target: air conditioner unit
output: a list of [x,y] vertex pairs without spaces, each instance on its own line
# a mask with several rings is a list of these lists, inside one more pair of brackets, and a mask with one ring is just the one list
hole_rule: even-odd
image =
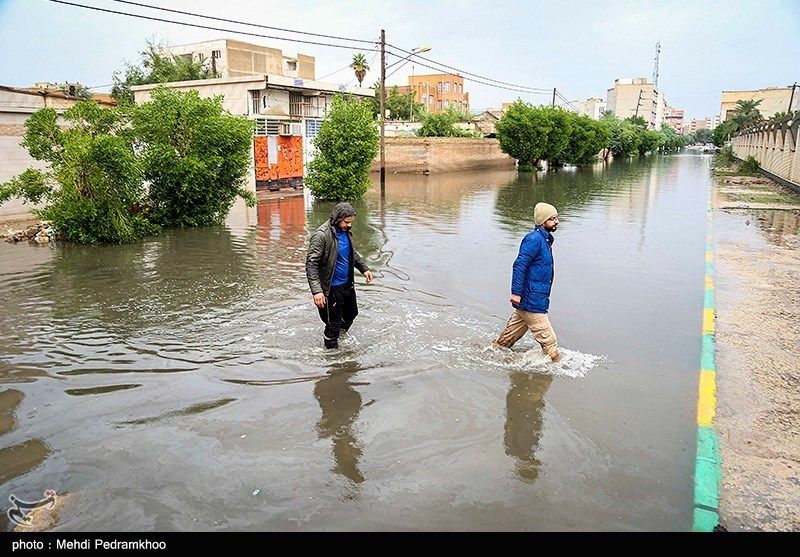
[[280,135],[298,136],[302,135],[302,127],[300,123],[281,123]]

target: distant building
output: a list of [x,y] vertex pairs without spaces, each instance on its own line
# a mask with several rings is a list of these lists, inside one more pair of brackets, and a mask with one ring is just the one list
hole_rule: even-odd
[[713,130],[719,123],[719,116],[708,116],[710,117],[692,119],[684,124],[684,133],[694,133],[701,129],[706,129]]
[[440,112],[452,106],[464,112],[469,112],[469,95],[464,89],[464,78],[456,74],[409,75],[407,86],[399,86],[398,88],[401,93],[413,92],[415,102],[423,104],[428,112]]
[[683,134],[684,120],[684,110],[679,109],[667,106],[665,111],[663,124],[671,127],[679,134]]
[[585,101],[579,102],[577,101],[572,103],[579,109],[580,113],[589,117],[595,120],[599,120],[603,115],[607,108],[607,102],[600,98],[590,98]]
[[489,137],[494,137],[496,132],[495,125],[501,118],[504,111],[503,109],[489,109],[471,118],[472,121],[479,132]]
[[210,41],[166,47],[162,49],[163,53],[195,60],[202,60],[205,66],[213,70],[220,78],[228,78],[264,74],[315,80],[315,57],[299,54],[293,57],[283,54],[282,50],[231,39],[219,39]]
[[642,117],[651,129],[660,129],[666,106],[665,97],[656,90],[654,84],[647,82],[646,78],[641,77],[632,79],[616,79],[613,88],[607,90],[607,110],[612,112],[619,118],[624,119],[634,116]]
[[[768,87],[763,89],[742,91],[722,91],[719,119],[724,122],[736,107],[737,101],[742,100],[760,100],[761,102],[757,107],[764,118],[769,118],[778,112],[789,112],[789,103],[792,96],[792,87]],[[800,110],[800,86],[795,90],[791,111]]]

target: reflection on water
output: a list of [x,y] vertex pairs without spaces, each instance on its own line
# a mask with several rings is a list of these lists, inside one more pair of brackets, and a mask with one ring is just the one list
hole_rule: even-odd
[[[687,529],[691,523],[694,417],[705,246],[705,211],[709,181],[707,157],[653,157],[548,173],[482,172],[388,177],[385,198],[374,188],[356,205],[355,244],[378,278],[371,286],[356,278],[361,315],[336,351],[324,350],[304,271],[308,235],[329,217],[333,203],[314,203],[307,195],[261,201],[253,210],[237,204],[226,227],[174,231],[132,246],[0,246],[0,384],[14,386],[0,394],[0,454],[4,492],[40,493],[47,488],[79,494],[60,511],[59,529],[141,529]],[[559,366],[543,361],[532,338],[524,338],[509,352],[487,348],[507,320],[511,267],[523,235],[531,228],[536,201],[553,202],[563,217],[554,243],[556,272],[550,317],[564,347]]]
[[552,375],[535,374],[514,372],[510,374],[511,386],[506,397],[506,419],[504,440],[507,454],[515,458],[516,473],[523,482],[532,483],[538,479],[540,462],[535,455],[542,434],[544,403],[544,396],[553,379]]
[[356,484],[362,483],[364,479],[358,465],[362,454],[362,448],[354,433],[354,423],[357,419],[362,408],[362,397],[354,387],[364,383],[355,382],[358,366],[353,362],[343,362],[333,366],[326,377],[316,382],[314,388],[314,395],[323,414],[316,425],[320,439],[331,439],[333,444],[332,452],[335,464],[332,470],[346,477]]

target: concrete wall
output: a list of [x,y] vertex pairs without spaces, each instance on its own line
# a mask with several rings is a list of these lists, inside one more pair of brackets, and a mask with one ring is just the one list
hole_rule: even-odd
[[764,170],[782,179],[792,183],[800,188],[800,150],[797,145],[800,141],[800,112],[795,112],[793,116],[788,116],[776,123],[763,124],[732,138],[731,143],[735,156],[741,159],[753,156]]
[[[4,182],[21,173],[29,167],[45,170],[46,164],[35,160],[29,156],[27,150],[19,145],[23,138],[24,128],[20,129],[22,125],[6,124],[0,124],[0,183]],[[0,223],[33,218],[30,212],[35,207],[16,198],[13,198],[0,205]]]
[[757,108],[764,118],[770,118],[777,112],[785,112],[789,111],[789,101],[792,100],[792,107],[792,111],[800,110],[800,89],[795,90],[794,98],[792,98],[792,87],[768,87],[770,88],[748,91],[723,91],[720,108],[720,117],[721,121],[727,120],[731,111],[735,110],[737,101],[742,100],[760,100],[761,102]]
[[[386,164],[387,172],[410,173],[430,172],[435,173],[481,169],[514,169],[516,161],[501,151],[497,140],[491,139],[420,137],[411,138],[399,137],[386,137]],[[380,161],[377,157],[373,162],[371,170],[377,173],[380,169]]]

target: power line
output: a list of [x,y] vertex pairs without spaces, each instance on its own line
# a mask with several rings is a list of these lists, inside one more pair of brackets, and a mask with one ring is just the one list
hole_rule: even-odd
[[[536,95],[552,94],[552,90],[534,90],[505,86],[473,78],[467,78],[468,81],[500,89]],[[443,71],[441,67],[429,65],[415,60],[415,64],[437,71]],[[398,58],[405,58],[387,50],[387,53]],[[476,74],[468,74],[472,76]]]
[[290,42],[308,44],[353,50],[365,50],[370,51],[376,49],[365,49],[360,46],[353,46],[320,42],[276,36],[216,27],[193,23],[179,21],[107,9],[70,2],[63,0],[47,0],[51,2],[102,12],[148,20],[185,26],[237,34],[285,41]]
[[255,27],[319,37],[355,42],[359,42],[372,45],[375,41],[330,35],[296,30],[246,22],[190,12],[135,2],[127,0],[111,0],[115,2],[158,10],[207,19]]
[[[460,74],[467,75],[487,81],[520,89],[526,89],[550,93],[550,89],[531,87],[497,80],[466,71],[419,55],[415,53],[387,43],[386,45],[406,54],[416,54],[416,60],[423,60],[454,71]],[[441,71],[441,68],[432,68],[437,69]]]

